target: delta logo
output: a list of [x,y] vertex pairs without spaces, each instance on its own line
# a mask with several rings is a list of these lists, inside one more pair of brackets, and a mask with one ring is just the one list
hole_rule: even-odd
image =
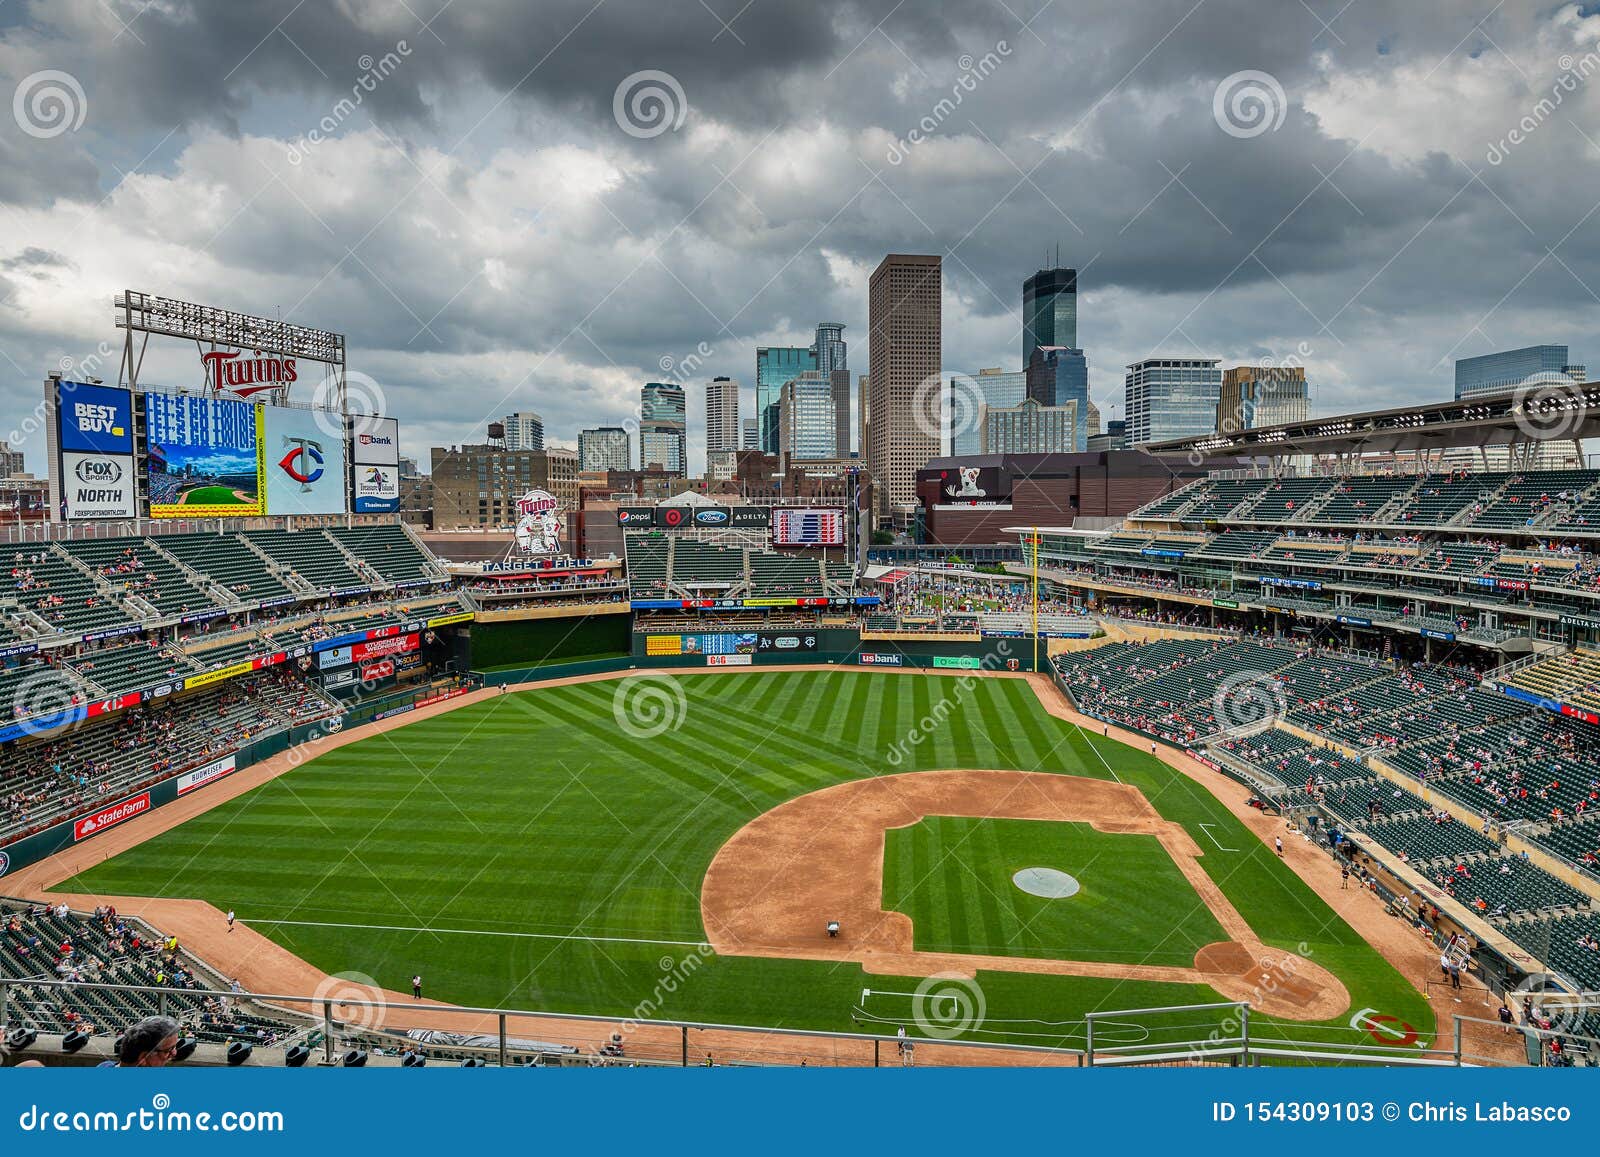
[[74,824],[74,840],[81,840],[107,828],[114,826],[149,810],[151,805],[149,791],[80,819]]
[[73,420],[78,429],[85,434],[104,434],[119,438],[124,436],[125,428],[117,423],[117,406],[76,402],[72,406]]

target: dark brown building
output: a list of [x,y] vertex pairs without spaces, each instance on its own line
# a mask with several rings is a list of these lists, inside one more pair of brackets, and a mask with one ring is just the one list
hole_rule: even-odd
[[1008,542],[1004,527],[1029,526],[1100,528],[1228,463],[1212,463],[1196,468],[1183,456],[1156,457],[1139,451],[1116,450],[1096,453],[1069,454],[981,455],[935,459],[917,473],[916,489],[926,542],[942,546],[983,545]]

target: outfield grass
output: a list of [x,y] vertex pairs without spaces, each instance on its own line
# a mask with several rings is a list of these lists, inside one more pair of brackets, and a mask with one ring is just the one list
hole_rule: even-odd
[[200,487],[185,493],[182,497],[181,505],[201,505],[220,506],[249,504],[244,500],[240,499],[232,487],[211,485]]
[[[1102,833],[1087,823],[930,816],[907,828],[890,830],[886,841],[884,906],[912,918],[914,946],[917,950],[1192,967],[1198,948],[1229,938],[1154,835]],[[1074,896],[1051,899],[1027,894],[1012,882],[1013,874],[1028,867],[1054,868],[1075,877],[1081,888]]]
[[[62,891],[202,897],[329,972],[358,971],[400,989],[415,970],[427,975],[429,995],[465,1004],[627,1015],[654,990],[665,969],[705,936],[699,914],[699,883],[718,848],[749,820],[798,795],[888,769],[885,753],[959,686],[955,679],[896,673],[755,671],[657,676],[680,727],[640,739],[619,729],[613,697],[639,680],[598,681],[492,697],[329,752],[250,792],[61,884]],[[946,722],[909,747],[900,769],[1015,768],[1119,779],[1142,789],[1162,815],[1185,826],[1206,853],[1201,864],[1268,943],[1305,952],[1342,978],[1356,1003],[1432,1030],[1431,1010],[1415,990],[1204,788],[1148,755],[1049,716],[1023,680],[972,680]],[[917,981],[869,976],[853,965],[720,956],[702,967],[656,1013],[660,1018],[847,1029],[864,987],[909,992]],[[987,972],[980,976],[995,1034],[1031,1033],[1028,1043],[1079,1045],[1082,1012],[1216,1000],[1208,987]],[[1155,949],[1179,953],[1197,930],[1185,927]],[[1352,1039],[1345,1015],[1329,1023],[1329,1039]],[[1061,1027],[1017,1027],[1035,1020],[1062,1022]]]

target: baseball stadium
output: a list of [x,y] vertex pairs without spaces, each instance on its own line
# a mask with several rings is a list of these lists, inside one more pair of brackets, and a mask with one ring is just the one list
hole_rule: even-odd
[[[508,526],[495,559],[463,560],[354,486],[390,468],[365,452],[398,440],[342,405],[342,338],[331,358],[347,437],[322,476],[279,489],[276,426],[306,417],[269,399],[177,398],[137,383],[47,385],[63,481],[72,454],[121,458],[130,491],[63,496],[69,516],[11,534],[12,589],[0,603],[0,688],[12,710],[0,733],[0,1013],[7,1059],[90,1065],[124,1052],[123,1030],[155,1014],[177,1022],[180,1064],[261,1066],[1591,1066],[1600,1044],[1600,469],[1546,466],[1552,447],[1594,436],[1600,387],[1372,413],[1150,448],[1174,469],[1164,491],[1109,527],[1015,526],[984,563],[937,550],[869,547],[853,532],[799,546],[772,532],[780,508],[694,496],[615,509],[616,552],[589,558]],[[173,511],[165,457],[150,450],[161,409],[257,407],[228,451],[262,459],[254,517]],[[307,358],[318,335],[274,322],[248,348]],[[74,501],[127,511],[73,519]],[[854,499],[817,525],[853,524]],[[114,412],[115,437],[83,419]]]

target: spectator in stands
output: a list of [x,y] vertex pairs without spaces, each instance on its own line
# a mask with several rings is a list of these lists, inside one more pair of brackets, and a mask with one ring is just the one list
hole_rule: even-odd
[[180,1044],[181,1030],[177,1021],[167,1016],[151,1016],[137,1022],[123,1034],[116,1067],[163,1067],[170,1063]]

